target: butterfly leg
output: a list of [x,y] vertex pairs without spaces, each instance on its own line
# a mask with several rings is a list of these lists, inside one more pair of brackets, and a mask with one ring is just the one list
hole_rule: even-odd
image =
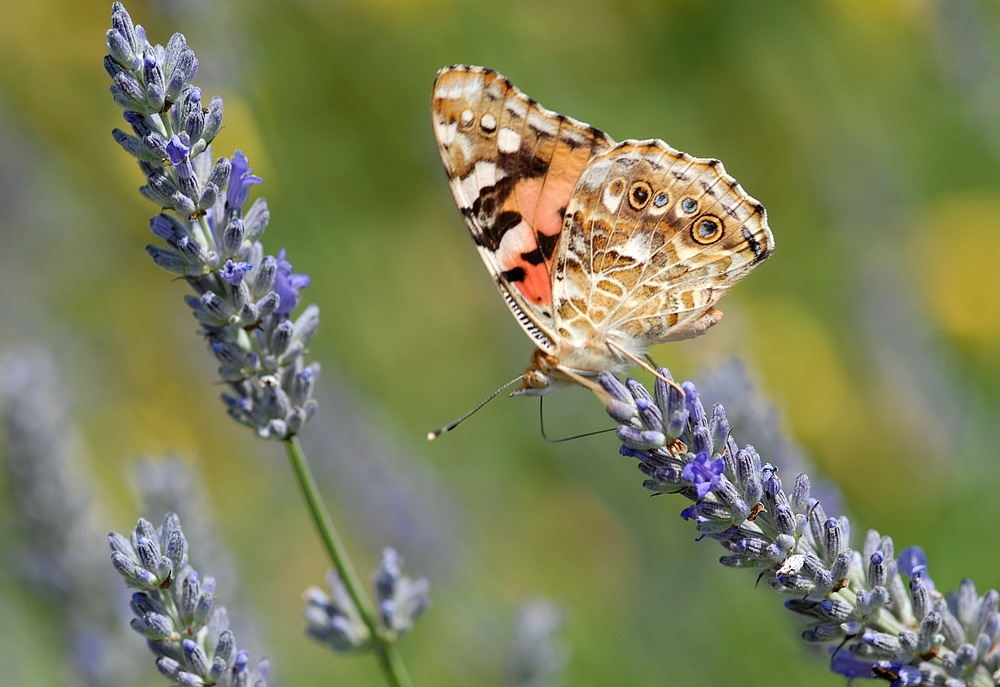
[[649,372],[659,379],[678,390],[684,396],[684,392],[681,386],[671,379],[661,374],[648,363],[630,352],[612,340],[607,338],[605,343],[608,348],[616,357],[628,359]]

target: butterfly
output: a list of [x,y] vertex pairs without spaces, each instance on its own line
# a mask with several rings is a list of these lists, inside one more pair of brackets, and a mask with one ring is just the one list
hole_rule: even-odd
[[640,363],[650,345],[698,336],[718,322],[723,314],[713,306],[730,287],[771,255],[775,246],[763,206],[743,191],[718,160],[695,158],[656,139],[615,141],[597,128],[543,108],[493,69],[471,66],[451,66],[438,71],[432,94],[433,129],[453,196],[486,266],[512,314],[537,347],[514,395],[540,395],[574,382],[600,392],[594,378],[603,371],[623,373]]

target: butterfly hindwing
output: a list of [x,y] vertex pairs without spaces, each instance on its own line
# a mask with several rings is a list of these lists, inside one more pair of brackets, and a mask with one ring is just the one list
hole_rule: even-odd
[[609,336],[639,355],[651,344],[699,335],[722,316],[713,306],[725,291],[772,253],[775,244],[762,206],[744,192],[718,161],[694,158],[659,141],[626,141],[592,159],[578,182],[567,209],[553,296],[557,335],[570,341],[602,340]]
[[613,147],[614,142],[599,130],[543,108],[494,71],[485,68],[456,66],[439,71],[433,90],[432,115],[439,150],[455,198],[486,265],[512,311],[524,329],[543,350],[553,351],[556,334],[552,322],[552,274],[564,216],[574,187],[591,158]]

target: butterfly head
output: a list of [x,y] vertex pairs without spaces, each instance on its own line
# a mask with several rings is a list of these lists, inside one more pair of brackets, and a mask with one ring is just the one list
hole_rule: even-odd
[[511,393],[511,397],[522,396],[541,396],[553,392],[562,382],[558,371],[559,365],[558,360],[552,355],[540,350],[536,350],[532,357],[528,367],[522,376],[522,382],[520,387]]

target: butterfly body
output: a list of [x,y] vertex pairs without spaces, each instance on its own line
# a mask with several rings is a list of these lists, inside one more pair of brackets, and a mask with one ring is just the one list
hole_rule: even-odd
[[455,201],[502,296],[521,326],[538,347],[515,394],[540,395],[568,382],[589,386],[600,371],[627,372],[652,344],[698,336],[718,321],[722,313],[713,307],[726,290],[773,252],[774,244],[762,205],[746,194],[717,160],[694,158],[658,140],[616,142],[597,128],[542,108],[492,69],[458,66],[441,69],[434,84],[432,107],[435,134]]

